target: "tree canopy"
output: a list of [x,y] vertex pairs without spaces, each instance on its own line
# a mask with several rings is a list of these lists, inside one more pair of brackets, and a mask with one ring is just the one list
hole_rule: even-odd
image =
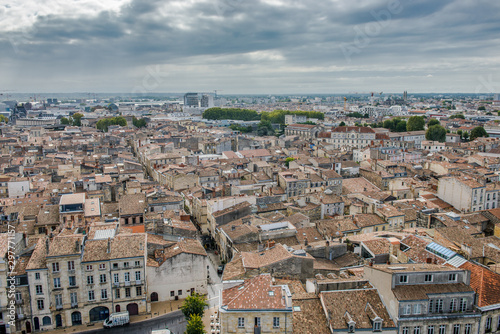
[[473,129],[470,134],[470,140],[473,140],[480,137],[487,137],[489,136],[486,131],[482,126],[478,126]]
[[427,124],[428,126],[429,127],[433,125],[440,124],[439,120],[435,119],[430,119]]
[[204,326],[202,318],[198,315],[192,315],[189,319],[186,328],[186,334],[205,334],[206,332],[204,328]]
[[60,120],[60,124],[67,125],[71,124],[70,123],[70,120],[68,118],[64,117],[63,116]]
[[137,119],[134,115],[133,120],[133,125],[138,128],[146,127],[147,125],[147,123],[145,119],[143,118]]
[[203,317],[204,313],[204,308],[209,305],[205,302],[205,297],[196,293],[192,294],[194,295],[187,296],[183,304],[180,308],[187,321],[194,315],[198,316]]
[[367,114],[362,114],[358,112],[354,112],[346,114],[347,117],[364,118],[369,118],[369,115]]
[[305,116],[308,118],[314,118],[322,120],[324,119],[324,115],[322,112],[310,111],[299,111],[279,110],[275,110],[271,112],[265,112],[265,111],[261,113],[261,120],[269,120],[273,124],[285,124],[285,115],[294,115]]
[[254,110],[235,108],[226,108],[214,107],[208,109],[204,111],[202,117],[206,119],[215,120],[238,120],[247,121],[260,120],[261,116]]
[[81,119],[84,115],[80,113],[76,113],[72,115],[73,123],[74,126],[81,126]]
[[408,119],[407,126],[407,131],[420,131],[424,130],[425,122],[425,120],[423,116],[412,116]]
[[125,118],[120,116],[115,117],[102,119],[100,119],[96,124],[96,128],[103,131],[107,132],[109,126],[114,125],[127,126],[127,122]]
[[431,126],[430,126],[426,132],[425,136],[427,140],[437,141],[441,142],[445,142],[446,138],[446,129],[440,125],[436,124]]
[[448,118],[451,119],[465,119],[465,116],[462,114],[458,113],[453,115],[452,115]]
[[0,115],[0,122],[8,123],[6,122],[8,122],[8,118],[6,116],[2,115]]

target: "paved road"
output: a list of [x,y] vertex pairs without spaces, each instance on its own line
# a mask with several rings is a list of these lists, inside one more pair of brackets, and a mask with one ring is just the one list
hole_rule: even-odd
[[79,333],[90,334],[100,334],[104,333],[113,334],[149,334],[154,329],[163,329],[167,328],[171,330],[173,334],[180,334],[185,332],[187,324],[183,315],[181,311],[175,311],[165,315],[154,318],[153,319],[131,324],[127,326],[108,329],[102,329],[91,331],[85,331]]

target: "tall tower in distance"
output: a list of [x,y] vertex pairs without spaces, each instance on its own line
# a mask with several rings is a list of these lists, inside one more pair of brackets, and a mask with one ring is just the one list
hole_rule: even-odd
[[186,93],[184,96],[184,106],[187,107],[198,107],[200,106],[199,102],[198,93]]
[[407,91],[404,91],[403,94],[403,99],[406,103],[407,99]]

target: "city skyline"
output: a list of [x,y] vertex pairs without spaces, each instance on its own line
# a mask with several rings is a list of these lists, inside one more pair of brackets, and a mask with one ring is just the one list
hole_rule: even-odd
[[500,69],[498,36],[500,25],[495,16],[500,7],[497,2],[460,0],[436,2],[373,1],[341,2],[282,1],[272,0],[249,3],[240,0],[196,1],[187,2],[99,1],[94,0],[66,2],[52,0],[41,6],[34,1],[25,0],[20,3],[5,4],[0,7],[0,13],[5,18],[0,24],[1,66],[0,90],[18,92],[42,91],[47,93],[92,92],[98,93],[115,92],[142,94],[157,92],[210,92],[216,89],[222,94],[319,94],[380,91],[386,92],[461,93],[493,94],[500,92],[500,78],[494,75]]

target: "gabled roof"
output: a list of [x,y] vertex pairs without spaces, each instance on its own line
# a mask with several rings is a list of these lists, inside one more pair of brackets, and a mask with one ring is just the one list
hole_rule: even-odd
[[500,274],[494,272],[482,266],[469,261],[458,267],[461,269],[465,269],[471,271],[470,287],[473,288],[477,295],[477,304],[479,307],[483,307],[496,304],[500,304]]

